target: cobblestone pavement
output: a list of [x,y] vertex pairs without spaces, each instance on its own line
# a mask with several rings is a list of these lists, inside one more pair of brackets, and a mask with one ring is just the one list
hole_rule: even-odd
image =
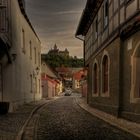
[[39,112],[39,116],[38,121],[36,125],[36,130],[35,128],[36,135],[35,140],[64,140],[62,139],[69,140],[140,140],[134,136],[133,136],[128,133],[118,129],[91,115],[80,107],[75,101],[75,97],[71,96],[69,97],[63,97],[52,102],[46,106]]
[[0,115],[0,140],[15,140],[18,133],[26,121],[30,114],[32,110],[43,102],[44,101],[40,101],[40,102],[25,104],[23,105],[17,110],[13,113],[9,113],[5,115]]

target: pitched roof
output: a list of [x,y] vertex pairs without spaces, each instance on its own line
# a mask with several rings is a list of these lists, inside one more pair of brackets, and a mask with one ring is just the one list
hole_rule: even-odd
[[75,73],[74,72],[73,78],[74,76],[74,79],[80,80],[81,79],[83,74],[85,73],[83,72],[85,71],[81,70],[79,71]]
[[100,6],[103,1],[104,0],[87,0],[87,2],[84,10],[83,11],[78,27],[75,35],[77,36],[81,35],[85,36],[85,33],[86,35],[88,29],[92,22],[94,18],[97,13],[98,10]]
[[57,67],[56,70],[58,72],[71,72],[71,70],[67,67],[61,66],[63,67]]
[[51,69],[49,65],[44,62],[42,64],[42,73],[44,73],[50,77],[54,78],[58,78],[54,71]]
[[25,4],[23,0],[18,0],[19,5],[21,12],[29,25],[37,38],[40,43],[41,43],[41,42],[33,27],[25,11]]

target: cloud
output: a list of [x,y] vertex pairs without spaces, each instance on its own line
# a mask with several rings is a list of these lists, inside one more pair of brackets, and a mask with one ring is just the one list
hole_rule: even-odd
[[82,11],[84,8],[86,1],[86,0],[37,0],[25,0],[26,2],[26,10],[31,22],[35,29],[42,43],[42,50],[43,52],[47,52],[50,48],[52,48],[55,43],[62,48],[68,48],[71,54],[72,55],[76,55],[77,52],[77,56],[83,55],[82,49],[78,49],[82,47],[82,43],[80,40],[76,39],[74,35],[75,35],[76,29],[78,25]]
[[81,10],[77,11],[61,11],[53,13],[55,15],[64,15],[67,14],[65,15],[72,14],[80,14],[81,12]]

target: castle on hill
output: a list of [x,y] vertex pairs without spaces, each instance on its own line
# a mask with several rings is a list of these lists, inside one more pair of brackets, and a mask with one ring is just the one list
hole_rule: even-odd
[[59,55],[63,57],[69,57],[69,52],[66,47],[64,51],[60,51],[57,46],[56,43],[53,48],[54,49],[50,49],[48,52],[48,54],[57,55]]

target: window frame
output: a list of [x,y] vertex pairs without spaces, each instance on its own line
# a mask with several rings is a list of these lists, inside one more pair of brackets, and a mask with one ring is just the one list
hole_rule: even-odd
[[108,27],[109,21],[109,1],[107,0],[105,0],[103,4],[103,29],[106,29],[107,25]]
[[[102,71],[103,81],[103,85],[102,89],[103,93],[109,92],[108,91],[108,79],[109,75],[108,68],[108,57],[105,55],[102,62]],[[107,82],[106,83],[106,81],[107,81]]]
[[[136,80],[140,81],[140,79],[136,79],[139,77],[136,75],[137,67],[137,61],[138,61],[136,57],[136,54],[140,46],[140,41],[136,44],[135,49],[136,50],[134,50],[132,55],[131,58],[131,83],[130,98],[130,102],[133,103],[140,103],[140,99],[140,93],[138,93],[136,93],[138,87],[139,92],[140,92],[139,85],[137,88],[136,84],[137,85],[136,81],[138,81]],[[139,58],[140,60],[140,55]],[[137,94],[138,94],[139,94],[138,96]]]
[[[92,67],[92,97],[98,97],[99,95],[99,65],[97,60],[95,58],[95,60]],[[96,79],[96,93],[95,90],[95,64],[97,69],[96,74],[97,72]]]
[[25,31],[22,27],[22,51],[25,55],[26,52],[25,43]]
[[[109,97],[110,95],[110,87],[109,89],[110,81],[110,59],[109,55],[107,51],[104,51],[102,56],[101,63],[101,97]],[[104,88],[104,83],[105,79],[103,75],[104,72],[103,67],[103,62],[105,57],[107,57],[108,61],[108,81],[107,79],[108,83],[107,84],[108,88],[107,89],[109,90],[105,91]]]
[[29,48],[30,46],[29,50],[30,48],[30,58],[32,61],[32,41],[30,39],[29,44]]

